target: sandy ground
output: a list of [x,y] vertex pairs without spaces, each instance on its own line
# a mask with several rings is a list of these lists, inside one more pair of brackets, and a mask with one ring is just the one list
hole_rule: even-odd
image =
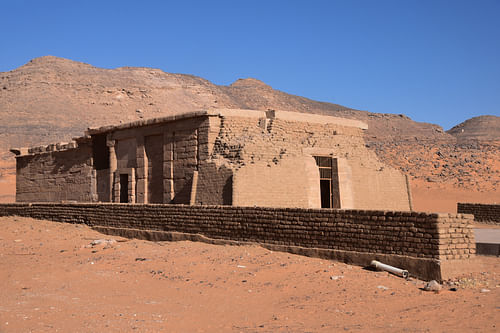
[[[477,257],[484,270],[455,280],[457,291],[450,291],[451,285],[445,285],[440,293],[422,291],[423,283],[336,262],[270,251],[257,246],[218,246],[192,242],[151,242],[139,240],[128,240],[103,235],[86,227],[17,217],[0,217],[0,332],[69,332],[126,331],[149,332],[157,331],[180,332],[325,332],[348,331],[377,332],[498,332],[500,324],[500,257]],[[111,238],[118,242],[91,246],[91,241]]]
[[457,202],[468,203],[481,203],[485,204],[500,203],[500,191],[474,191],[457,188],[450,185],[433,183],[429,183],[421,181],[411,181],[411,188],[414,211],[456,213],[457,211]]

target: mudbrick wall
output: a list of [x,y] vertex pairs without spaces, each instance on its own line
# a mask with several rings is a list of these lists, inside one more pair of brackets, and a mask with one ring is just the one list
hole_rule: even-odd
[[171,234],[182,233],[188,239],[206,238],[216,240],[259,243],[279,250],[337,259],[367,266],[371,260],[375,259],[407,269],[416,276],[441,280],[447,276],[446,263],[455,263],[475,256],[475,243],[472,227],[472,216],[465,214],[442,214],[407,212],[345,210],[248,207],[126,204],[27,204],[0,204],[0,216],[16,215],[62,222],[87,224],[102,231],[121,234],[127,236],[139,236],[155,239],[173,239]]
[[460,213],[470,214],[474,215],[474,220],[479,222],[495,224],[500,224],[500,204],[488,204],[466,203],[457,203],[457,212]]

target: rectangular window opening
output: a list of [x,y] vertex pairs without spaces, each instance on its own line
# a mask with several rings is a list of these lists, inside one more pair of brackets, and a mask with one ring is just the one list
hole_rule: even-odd
[[338,170],[337,159],[329,157],[321,156],[315,156],[316,163],[319,169],[320,181],[321,208],[340,208],[340,196],[338,174]]

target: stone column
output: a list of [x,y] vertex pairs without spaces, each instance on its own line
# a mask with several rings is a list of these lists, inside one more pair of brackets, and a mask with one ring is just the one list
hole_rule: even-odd
[[137,136],[136,155],[136,172],[137,182],[136,186],[137,190],[136,197],[136,203],[147,203],[148,198],[147,187],[147,182],[148,176],[147,172],[148,168],[148,161],[145,153],[144,140],[143,136]]
[[136,203],[136,195],[135,191],[136,185],[135,176],[135,169],[133,168],[131,168],[129,173],[128,192],[128,202],[131,203]]
[[164,196],[163,203],[170,203],[174,199],[175,195],[173,174],[174,170],[174,163],[175,141],[175,132],[164,132],[163,151],[163,177],[164,187],[163,185],[164,192]]
[[193,173],[192,183],[191,188],[190,200],[189,204],[191,205],[195,205],[196,203],[197,190],[198,182],[198,170],[195,170]]
[[92,169],[90,173],[91,177],[91,184],[90,201],[92,202],[96,202],[98,201],[97,186],[97,171],[94,169]]
[[109,189],[108,187],[109,193],[109,202],[114,202],[114,191],[115,173],[117,169],[117,161],[115,149],[115,140],[107,140],[107,144],[109,151]]

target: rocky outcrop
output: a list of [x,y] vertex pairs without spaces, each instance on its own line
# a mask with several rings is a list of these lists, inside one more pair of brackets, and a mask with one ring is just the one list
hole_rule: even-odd
[[447,133],[452,135],[460,141],[481,140],[481,141],[488,140],[500,140],[500,117],[491,115],[486,115],[482,116],[476,117],[467,120],[460,124],[447,131]]

